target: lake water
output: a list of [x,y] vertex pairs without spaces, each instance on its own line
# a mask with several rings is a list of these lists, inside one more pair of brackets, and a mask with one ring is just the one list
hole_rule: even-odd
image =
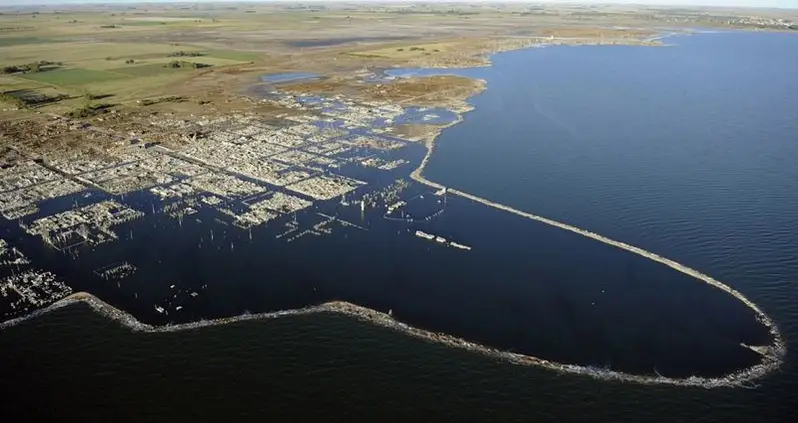
[[[493,67],[457,71],[487,80],[489,89],[471,100],[477,109],[442,134],[425,176],[431,180],[636,245],[703,271],[745,293],[778,323],[789,348],[798,340],[798,241],[798,168],[798,104],[794,100],[798,90],[798,37],[778,34],[727,33],[671,38],[677,46],[664,48],[594,47],[533,49],[496,55]],[[146,416],[260,419],[267,415],[299,418],[403,420],[422,414],[429,420],[561,421],[564,414],[582,421],[600,416],[602,421],[793,421],[798,389],[798,368],[791,348],[781,372],[766,377],[757,389],[698,389],[626,385],[508,365],[386,331],[339,316],[306,316],[167,334],[131,334],[75,306],[2,333],[4,386],[19,386],[9,401],[21,415],[110,417],[120,420]],[[657,370],[676,375],[697,370],[719,374],[754,358],[734,354],[733,339],[762,340],[762,334],[745,310],[723,293],[615,249],[451,197],[444,217],[424,229],[473,245],[478,260],[449,251],[439,252],[409,236],[394,236],[376,250],[388,261],[374,261],[374,244],[353,231],[306,247],[301,257],[277,250],[272,261],[286,263],[277,276],[299,268],[305,279],[292,291],[269,291],[255,274],[239,284],[222,315],[259,303],[251,297],[275,295],[273,306],[305,301],[314,285],[324,287],[318,299],[341,298],[382,309],[393,308],[398,318],[426,327],[563,360],[649,373],[654,362]],[[228,258],[231,265],[206,277],[220,285],[235,283],[222,275],[260,259],[256,253]],[[314,267],[338,269],[323,281],[316,276]],[[185,260],[203,264],[202,253],[185,251]],[[162,239],[157,251],[179,250]],[[380,220],[385,232],[402,229]],[[648,340],[630,346],[626,339]],[[44,401],[49,407],[27,408]]]
[[304,72],[288,72],[284,73],[280,73],[264,75],[261,77],[261,81],[267,83],[277,83],[294,82],[304,80],[314,79],[318,77],[318,75],[314,73]]

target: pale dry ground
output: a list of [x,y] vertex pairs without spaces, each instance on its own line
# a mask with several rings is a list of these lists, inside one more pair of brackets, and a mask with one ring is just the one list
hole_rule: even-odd
[[[0,118],[5,124],[63,114],[92,102],[84,94],[108,95],[102,102],[112,105],[117,114],[91,118],[94,124],[129,130],[156,113],[171,113],[178,118],[253,110],[268,117],[292,111],[251,100],[253,94],[270,89],[259,85],[259,75],[287,71],[316,72],[322,80],[283,86],[293,91],[348,95],[366,100],[382,100],[411,105],[462,107],[464,98],[483,88],[481,82],[453,77],[402,80],[378,85],[361,83],[360,75],[369,70],[403,66],[452,67],[486,65],[488,53],[527,46],[535,42],[532,37],[542,37],[563,43],[655,44],[660,28],[679,26],[672,18],[688,16],[763,16],[795,19],[795,12],[767,10],[664,9],[623,6],[548,6],[484,4],[308,4],[304,9],[271,3],[177,5],[151,3],[144,5],[32,7],[0,8],[0,66],[17,65],[43,60],[63,63],[58,68],[35,74],[0,75],[0,90],[17,95],[66,95],[69,99],[18,111],[12,104],[0,102]],[[170,69],[163,66],[174,59],[213,65],[204,69]],[[167,96],[181,96],[183,101],[143,106],[138,101]],[[21,128],[4,128],[24,140],[30,125]],[[200,57],[166,57],[178,51],[202,53]],[[50,145],[39,137],[38,145]]]

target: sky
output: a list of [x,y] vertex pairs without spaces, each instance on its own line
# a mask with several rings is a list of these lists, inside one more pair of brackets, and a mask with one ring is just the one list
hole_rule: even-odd
[[[798,0],[529,0],[530,3],[623,3],[641,4],[670,5],[715,6],[756,7],[767,7],[790,8],[798,9]],[[137,1],[131,0],[0,0],[0,5],[51,4],[96,3],[132,3]],[[146,0],[144,1],[167,2],[186,2],[194,3],[232,1],[242,1],[240,0]],[[507,2],[520,0],[495,0]]]

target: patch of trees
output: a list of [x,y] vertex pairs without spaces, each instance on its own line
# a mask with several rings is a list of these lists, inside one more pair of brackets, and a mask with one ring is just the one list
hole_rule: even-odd
[[441,15],[479,15],[479,12],[458,10],[421,10],[404,9],[400,10],[386,10],[385,13],[400,14],[407,14],[405,15],[414,14]]
[[7,92],[0,92],[0,102],[9,103],[14,105],[20,108],[24,108],[28,107],[27,103],[23,98],[19,97]]
[[54,67],[62,66],[62,62],[55,62],[43,60],[44,61],[34,62],[28,64],[3,66],[0,70],[3,74],[28,73],[36,73],[52,69]]
[[134,64],[135,62],[135,60],[133,59],[127,59],[125,62],[125,64]]
[[35,91],[25,90],[15,90],[13,91],[8,91],[0,92],[0,102],[10,103],[20,108],[26,108],[35,107],[56,102],[70,98],[68,94],[47,95],[36,93]]
[[166,57],[199,57],[204,56],[204,54],[199,52],[193,52],[179,51],[170,54]]
[[91,100],[97,100],[106,98],[114,96],[111,94],[98,94],[92,93],[89,91],[84,91],[84,92],[82,96],[86,101],[86,105],[87,103],[88,105]]
[[164,65],[165,68],[180,69],[197,69],[211,67],[211,65],[202,63],[183,61],[173,61]]
[[140,100],[139,103],[143,106],[148,106],[161,103],[177,103],[182,102],[186,99],[181,96],[167,96],[159,98],[152,99],[148,99]]
[[100,28],[104,29],[108,29],[121,28],[117,25],[113,25],[114,24],[110,25],[101,25]]
[[67,116],[73,118],[85,118],[108,112],[106,111],[113,105],[109,104],[100,103],[102,104],[88,104],[76,109],[66,113]]
[[9,66],[4,66],[2,69],[2,73],[5,74],[11,74],[21,72],[20,68],[17,66],[11,65]]
[[[426,48],[422,47],[411,47],[410,46],[409,51],[426,51]],[[398,48],[397,51],[405,51],[405,49],[403,48]],[[436,52],[440,52],[440,50],[438,49],[434,49],[431,51]],[[430,54],[428,53],[424,53],[428,55]]]

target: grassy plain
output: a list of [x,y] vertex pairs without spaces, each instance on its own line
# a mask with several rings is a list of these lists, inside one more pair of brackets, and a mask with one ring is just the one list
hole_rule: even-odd
[[[114,116],[103,116],[104,122],[131,127],[154,112],[181,115],[216,114],[250,109],[276,115],[291,112],[246,98],[270,88],[260,86],[259,75],[281,72],[315,72],[323,77],[317,81],[286,84],[284,88],[299,92],[344,93],[366,99],[392,101],[407,104],[451,106],[461,105],[464,98],[481,87],[481,82],[452,77],[405,79],[390,83],[364,84],[360,78],[364,73],[397,66],[469,66],[486,64],[488,53],[544,42],[567,43],[650,44],[661,27],[729,26],[730,17],[741,17],[732,27],[761,27],[767,19],[798,20],[798,15],[770,10],[692,9],[669,9],[635,6],[604,6],[504,4],[324,3],[301,6],[277,3],[149,3],[145,4],[19,7],[0,7],[0,67],[20,66],[42,61],[55,62],[40,72],[15,72],[0,75],[0,93],[57,99],[20,108],[0,101],[0,121],[67,113],[86,104],[86,93],[106,95],[113,105]],[[141,100],[174,95],[186,100],[142,106]],[[175,60],[211,65],[201,69],[164,66]]]
[[21,76],[23,78],[60,87],[73,87],[109,81],[119,79],[125,77],[122,75],[104,71],[76,68],[69,68],[35,73],[28,73]]

